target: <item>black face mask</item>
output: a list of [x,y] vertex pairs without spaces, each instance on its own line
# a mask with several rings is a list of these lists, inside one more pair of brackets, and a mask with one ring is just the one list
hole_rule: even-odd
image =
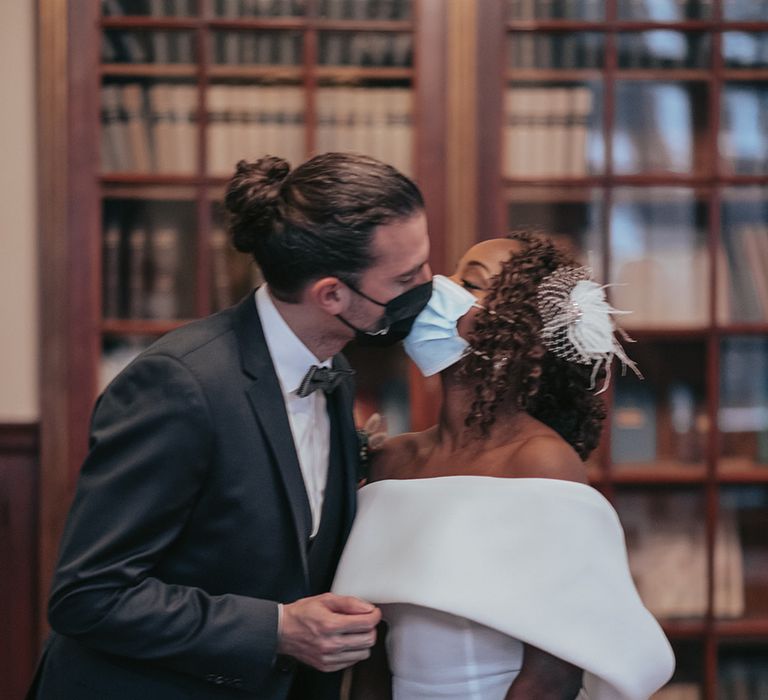
[[379,347],[385,347],[390,346],[404,339],[409,333],[416,318],[426,306],[432,294],[432,281],[430,280],[407,291],[395,297],[388,302],[382,303],[366,295],[348,282],[344,282],[350,289],[363,298],[385,309],[384,313],[378,324],[380,328],[376,330],[368,330],[357,328],[340,315],[336,315],[343,323],[355,332],[355,340],[361,345]]

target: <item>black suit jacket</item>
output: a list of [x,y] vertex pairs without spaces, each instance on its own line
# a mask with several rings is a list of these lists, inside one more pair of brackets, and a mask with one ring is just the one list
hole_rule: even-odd
[[[83,699],[168,700],[199,698],[286,698],[297,665],[276,657],[277,604],[312,594],[307,553],[312,518],[279,385],[251,294],[237,306],[174,331],[156,342],[114,380],[96,403],[88,452],[63,538],[49,606],[49,619],[53,631],[38,672],[36,697],[56,700]],[[335,457],[340,465],[342,504],[341,539],[346,538],[354,513],[357,446],[352,416],[352,389],[344,384],[328,397],[329,411],[336,426]],[[334,358],[336,367],[348,367],[342,356]]]

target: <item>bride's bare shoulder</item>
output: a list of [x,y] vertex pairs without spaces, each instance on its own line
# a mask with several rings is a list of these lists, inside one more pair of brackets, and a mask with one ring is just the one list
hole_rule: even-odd
[[542,434],[530,437],[516,451],[514,457],[516,477],[547,478],[558,479],[583,483],[588,483],[588,477],[586,467],[579,456],[570,444],[558,435],[554,434]]
[[414,433],[407,433],[388,438],[383,444],[381,448],[372,453],[370,472],[368,482],[378,481],[386,479],[401,479],[413,477],[415,466],[419,461],[429,441],[429,431]]

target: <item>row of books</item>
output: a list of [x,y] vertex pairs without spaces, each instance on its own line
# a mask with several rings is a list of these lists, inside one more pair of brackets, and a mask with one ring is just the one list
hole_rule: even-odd
[[768,224],[761,223],[741,225],[723,233],[722,240],[725,255],[727,276],[724,278],[722,312],[720,319],[725,322],[733,320],[750,321],[768,321]]
[[718,675],[718,698],[722,700],[763,700],[768,697],[768,659],[764,655],[762,659],[741,659],[735,658],[724,660],[719,664]]
[[[747,68],[751,69],[764,68],[768,66],[768,36],[764,33],[726,32],[723,35],[723,55],[725,66],[729,68]],[[768,3],[765,4],[766,13],[765,17],[768,17]]]
[[653,695],[651,700],[702,700],[703,695],[701,685],[697,683],[679,682],[672,682]]
[[[413,0],[319,0],[319,16],[329,19],[371,20],[406,20],[410,18]],[[211,0],[214,16],[222,18],[280,17],[305,16],[308,4],[306,0]],[[199,9],[196,0],[102,0],[102,13],[106,16],[158,16],[187,17],[195,15]]]
[[[102,172],[167,173],[190,174],[195,172],[197,164],[197,89],[194,85],[157,84],[146,87],[138,83],[104,85],[102,92]],[[210,86],[207,95],[208,121],[207,129],[208,169],[212,175],[230,176],[238,159],[256,159],[266,153],[277,153],[295,165],[305,160],[305,103],[303,90],[298,87],[243,86],[222,84]],[[317,118],[316,147],[318,152],[337,150],[361,152],[385,160],[407,174],[412,172],[412,96],[410,90],[399,88],[339,88],[320,88],[317,93]]]
[[730,83],[725,85],[722,95],[719,137],[719,147],[722,172],[743,175],[768,175],[768,86],[759,84],[741,83]]
[[[697,493],[622,493],[617,496],[616,505],[626,534],[631,573],[644,604],[658,617],[663,619],[701,617],[707,612],[707,543],[703,500]],[[723,508],[718,519],[714,558],[714,612],[718,618],[733,618],[742,616],[745,610],[744,559],[736,511]]]
[[502,163],[504,174],[511,177],[564,176],[579,177],[589,173],[589,154],[588,145],[595,115],[593,90],[585,86],[570,87],[512,87],[507,89],[505,96],[504,149]]
[[[593,21],[601,21],[605,19],[605,3],[601,0],[506,0],[507,18],[511,20],[554,19]],[[712,18],[712,0],[617,0],[617,15],[620,20],[657,21],[678,21]],[[725,16],[730,19],[741,19],[734,15],[744,11],[737,8],[729,14],[728,5],[754,5],[743,0],[725,0],[726,11]],[[759,17],[751,16],[747,19],[759,19]]]

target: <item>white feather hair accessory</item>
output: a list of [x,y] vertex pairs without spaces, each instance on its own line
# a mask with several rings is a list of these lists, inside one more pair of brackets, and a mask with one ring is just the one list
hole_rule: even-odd
[[591,278],[591,269],[586,267],[564,267],[556,270],[541,281],[537,292],[539,313],[543,323],[541,338],[545,347],[557,357],[580,364],[593,365],[590,389],[594,388],[596,377],[601,367],[606,367],[606,379],[598,394],[606,390],[610,380],[611,365],[614,355],[622,361],[623,372],[629,366],[639,378],[643,378],[636,365],[627,355],[615,335],[617,330],[625,341],[633,342],[631,338],[614,323],[613,316],[631,313],[613,308],[607,300],[604,289],[609,285],[600,285]]

